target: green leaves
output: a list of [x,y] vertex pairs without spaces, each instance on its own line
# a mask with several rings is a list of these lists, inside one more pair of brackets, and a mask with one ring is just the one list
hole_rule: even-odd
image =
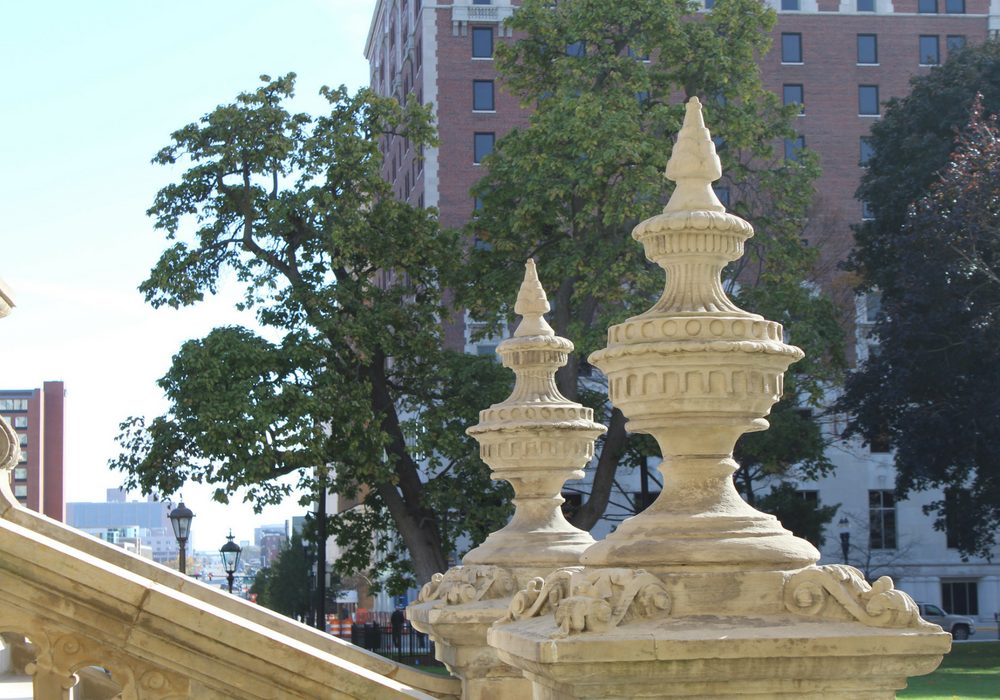
[[[460,467],[451,466],[467,441],[457,420],[436,426],[436,438],[418,449],[443,452],[421,474],[404,417],[442,406],[442,379],[457,362],[443,350],[441,319],[450,315],[441,293],[462,258],[459,232],[440,228],[433,212],[393,200],[393,184],[382,179],[380,140],[405,136],[413,149],[435,142],[430,110],[413,100],[404,108],[365,89],[352,96],[343,88],[322,90],[330,111],[314,118],[287,108],[294,93],[294,73],[241,95],[172,135],[173,143],[157,153],[154,163],[187,165],[179,181],[160,190],[149,212],[169,240],[182,238],[183,227],[193,220],[195,233],[170,244],[140,289],[152,305],[187,306],[214,292],[222,275],[232,275],[246,287],[242,307],[255,310],[259,323],[276,331],[282,342],[273,343],[244,328],[220,328],[183,346],[160,384],[170,402],[170,411],[149,423],[135,418],[122,424],[122,454],[114,463],[132,487],[172,494],[188,479],[217,485],[216,499],[224,502],[241,490],[256,507],[280,501],[290,490],[274,478],[297,472],[300,487],[315,495],[326,482],[346,499],[360,498],[361,510],[334,518],[333,532],[351,553],[340,568],[390,567],[399,585],[425,582],[444,568],[459,536],[484,532],[468,494],[459,488],[423,484],[457,478],[483,483],[488,472],[480,460],[462,456]],[[451,398],[475,402],[476,411],[490,387]],[[393,542],[405,544],[410,562],[396,548]],[[470,415],[466,406],[452,406],[458,415]],[[470,516],[460,519],[450,515],[463,510]]]

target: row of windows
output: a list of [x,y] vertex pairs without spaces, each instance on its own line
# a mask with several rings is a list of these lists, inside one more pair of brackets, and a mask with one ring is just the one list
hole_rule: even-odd
[[[965,0],[945,0],[941,3],[937,0],[918,0],[918,13],[940,13],[940,8],[943,4],[945,14],[966,14]],[[875,0],[856,0],[856,12],[876,12]],[[801,11],[801,6],[800,0],[781,0],[781,11]],[[714,0],[705,0],[705,7],[710,10],[714,5]]]
[[7,424],[17,429],[26,429],[28,422],[27,416],[10,416],[4,415],[0,416]]
[[13,471],[13,475],[14,481],[27,481],[27,467],[16,467]]
[[0,399],[0,411],[28,411],[28,399]]
[[[783,63],[803,64],[803,46],[801,33],[782,33],[781,38],[781,59]],[[936,65],[941,62],[940,49],[940,35],[920,35],[918,39],[918,60],[921,65]],[[857,34],[857,64],[862,65],[878,65],[878,34]],[[946,47],[949,52],[963,48],[967,39],[961,35],[946,35]]]

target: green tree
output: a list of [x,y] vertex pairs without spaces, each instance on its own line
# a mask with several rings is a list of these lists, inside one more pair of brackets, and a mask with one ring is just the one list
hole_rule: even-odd
[[768,494],[759,498],[756,507],[763,512],[775,515],[783,526],[799,537],[806,539],[819,549],[825,544],[824,529],[833,519],[840,505],[822,506],[816,501],[806,500],[797,490],[797,486],[790,482],[783,482],[774,486]]
[[[561,393],[604,410],[607,425],[590,496],[572,522],[588,530],[605,511],[618,464],[628,457],[632,441],[619,410],[608,411],[599,393],[579,390],[583,358],[604,344],[606,327],[648,309],[663,281],[662,271],[650,269],[640,246],[628,238],[633,226],[663,207],[673,186],[662,176],[685,111],[676,98],[700,96],[727,174],[718,187],[729,194],[732,210],[756,226],[745,257],[726,271],[728,289],[738,304],[784,323],[808,356],[789,373],[785,393],[791,403],[819,405],[826,381],[835,379],[843,363],[843,340],[834,303],[808,283],[819,253],[804,242],[805,217],[819,172],[815,155],[803,149],[789,162],[774,146],[795,137],[796,105],[784,105],[762,86],[756,59],[769,49],[767,34],[777,15],[755,0],[717,0],[711,12],[694,18],[700,4],[681,0],[565,0],[555,5],[544,0],[526,0],[507,24],[524,38],[497,48],[497,69],[504,89],[532,110],[529,127],[510,131],[483,162],[489,172],[472,191],[483,202],[468,230],[480,242],[470,252],[469,279],[477,281],[461,290],[457,300],[479,318],[496,320],[485,332],[496,332],[509,317],[496,318],[496,289],[512,287],[526,257],[536,257],[541,280],[549,291],[554,328],[577,343],[577,353],[557,377]],[[817,454],[781,453],[766,464],[806,462],[827,467]],[[794,443],[783,439],[771,452]],[[814,423],[798,427],[819,433]],[[811,439],[798,441],[798,446],[816,444]]]
[[[300,535],[296,531],[290,540],[286,540],[271,567],[258,573],[250,592],[258,594],[258,604],[288,617],[297,619],[307,614],[311,607],[309,579],[309,573]],[[258,587],[258,579],[262,580],[262,585]]]
[[[295,472],[306,493],[319,494],[326,485],[341,495],[361,498],[359,507],[331,519],[331,533],[348,552],[335,572],[394,570],[396,589],[423,582],[447,567],[447,557],[463,533],[476,537],[506,512],[473,443],[457,425],[509,389],[509,376],[487,358],[468,358],[444,349],[440,319],[449,317],[441,295],[462,258],[459,233],[439,227],[435,213],[394,200],[392,184],[381,177],[380,140],[394,134],[407,137],[414,148],[434,141],[430,109],[410,100],[405,107],[363,89],[351,97],[345,89],[321,89],[331,112],[315,118],[286,109],[294,90],[294,73],[265,83],[172,134],[173,143],[155,155],[156,165],[187,164],[178,182],[161,189],[148,213],[171,242],[140,289],[153,307],[192,305],[212,293],[227,274],[245,286],[242,308],[254,310],[261,325],[281,339],[274,342],[243,327],[216,328],[206,337],[185,343],[160,383],[170,404],[169,412],[148,422],[139,417],[124,421],[119,441],[124,451],[111,465],[125,472],[127,487],[172,494],[188,479],[217,485],[214,498],[223,503],[241,488],[256,507],[280,501],[291,490],[274,479]],[[474,376],[479,390],[455,386],[455,376]],[[184,226],[193,221],[197,230],[187,236]],[[417,461],[428,456],[423,473]]]
[[[881,312],[873,329],[877,344],[871,346],[868,359],[848,380],[838,408],[851,416],[844,436],[859,435],[868,443],[888,437],[894,449],[898,494],[941,487],[947,496],[925,507],[925,512],[937,514],[936,529],[945,530],[963,555],[991,556],[1000,522],[1000,470],[995,459],[1000,446],[1000,367],[995,358],[1000,341],[1000,133],[995,116],[984,121],[979,103],[972,103],[969,125],[957,135],[952,156],[924,197],[911,206],[898,230],[885,229],[876,252],[862,251],[857,258],[867,260],[865,269],[881,290]],[[910,122],[908,102],[900,101],[890,106],[876,148],[883,148],[889,133],[901,133]],[[999,56],[996,45],[978,51]],[[885,163],[889,154],[879,152],[880,163]],[[966,52],[956,62],[972,60]]]

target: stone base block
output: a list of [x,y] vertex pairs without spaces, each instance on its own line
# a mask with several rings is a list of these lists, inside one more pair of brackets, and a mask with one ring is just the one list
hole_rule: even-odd
[[533,683],[533,700],[596,700],[600,698],[641,698],[645,700],[729,700],[733,699],[828,700],[890,700],[906,683],[906,677],[931,673],[950,648],[951,636],[941,631],[875,628],[858,622],[797,617],[793,615],[731,616],[676,616],[633,623],[602,632],[585,632],[561,638],[551,615],[492,628],[487,636],[502,662],[520,668]]

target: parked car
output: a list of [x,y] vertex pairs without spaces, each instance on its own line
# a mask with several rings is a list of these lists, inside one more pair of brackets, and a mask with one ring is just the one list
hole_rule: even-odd
[[939,625],[946,631],[950,632],[955,640],[967,640],[975,631],[975,622],[971,617],[948,614],[939,607],[932,604],[918,603],[920,614],[927,621]]

